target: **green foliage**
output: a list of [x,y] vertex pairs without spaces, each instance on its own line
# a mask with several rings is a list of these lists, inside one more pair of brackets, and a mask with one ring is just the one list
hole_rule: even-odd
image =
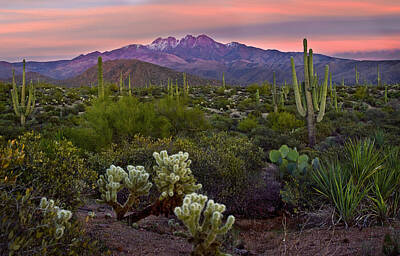
[[364,86],[359,86],[359,88],[358,86],[354,95],[355,98],[359,100],[363,100],[367,98],[368,96],[368,87]]
[[246,117],[239,122],[237,127],[239,131],[244,132],[249,132],[255,128],[257,127],[258,123],[256,118],[252,117]]
[[33,187],[33,189],[40,192],[49,197],[57,199],[73,208],[80,200],[80,194],[93,185],[97,177],[96,173],[90,170],[86,167],[85,160],[79,156],[79,150],[73,146],[71,142],[64,140],[58,141],[42,139],[40,135],[36,133],[27,133],[18,139],[19,143],[25,146],[25,157],[23,162],[13,170],[18,176],[18,181],[28,187]]
[[[92,106],[88,108],[84,116],[85,123],[75,131],[69,131],[71,141],[76,145],[83,148],[94,150],[99,150],[103,147],[107,146],[114,141],[120,141],[128,137],[132,137],[138,133],[144,136],[161,137],[165,137],[170,135],[171,125],[169,121],[164,117],[157,114],[153,103],[141,103],[134,97],[124,97],[115,102],[113,102],[108,99],[100,101],[95,101]],[[89,134],[89,141],[95,144],[87,144],[85,134]]]
[[42,198],[43,204],[38,202],[38,192],[28,189],[21,191],[21,185],[8,185],[0,182],[0,242],[0,254],[5,255],[77,255],[99,255],[100,253],[96,244],[86,237],[84,232],[80,224],[77,220],[71,219],[71,212],[60,209],[55,207],[53,201],[53,207],[46,207]]
[[[172,99],[165,98],[156,103],[156,111],[157,115],[167,120],[169,125],[171,126],[169,135],[176,135],[179,133],[191,134],[208,129],[209,125],[208,121],[205,116],[204,112],[197,108],[191,108],[190,110],[182,100]],[[152,134],[141,134],[146,136]],[[156,136],[154,137],[166,137],[164,136]]]
[[[230,215],[227,219],[226,223],[222,226],[222,221],[223,213],[226,209],[225,205],[216,203],[212,200],[208,200],[207,196],[199,194],[193,193],[185,196],[181,207],[176,207],[174,211],[175,215],[183,222],[190,232],[191,237],[189,240],[193,245],[193,249],[191,255],[195,256],[216,255],[227,255],[219,251],[220,243],[217,239],[217,235],[225,235],[232,227],[235,220],[234,216]],[[207,201],[207,207],[204,209]],[[204,218],[200,218],[202,214]]]
[[311,195],[307,194],[310,189],[311,184],[310,181],[310,173],[313,168],[319,168],[319,158],[312,159],[312,163],[309,163],[309,157],[305,154],[299,154],[296,148],[292,149],[286,145],[282,145],[278,150],[271,150],[269,153],[269,160],[279,166],[281,180],[285,183],[284,187],[281,191],[282,200],[286,203],[292,206],[301,208],[309,206]]
[[203,186],[204,191],[209,195],[222,202],[228,207],[229,211],[247,216],[249,212],[254,206],[248,203],[253,196],[249,191],[263,185],[260,178],[264,154],[262,150],[245,137],[231,136],[227,133],[222,132],[213,134],[200,136],[198,139],[178,139],[175,145],[178,149],[183,150],[189,153],[192,161],[191,165],[191,169],[194,175]]
[[321,168],[317,168],[311,175],[317,186],[316,191],[331,201],[337,211],[339,216],[339,220],[342,220],[347,225],[353,224],[359,209],[360,204],[368,192],[360,183],[355,183],[352,177],[346,169],[343,168],[339,162],[333,162],[326,165],[321,165]]
[[298,120],[294,114],[287,112],[281,112],[277,113],[273,112],[275,113],[270,113],[267,118],[269,125],[273,130],[277,131],[286,132],[290,132],[300,127],[304,126],[304,122],[302,120]]

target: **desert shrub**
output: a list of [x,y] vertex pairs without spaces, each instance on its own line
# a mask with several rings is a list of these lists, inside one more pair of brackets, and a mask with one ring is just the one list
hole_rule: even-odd
[[135,166],[142,165],[152,176],[153,174],[152,167],[154,164],[153,152],[159,152],[162,150],[166,150],[169,152],[174,152],[174,141],[170,138],[156,139],[139,135],[135,135],[134,137],[118,144],[112,144],[110,147],[103,151],[98,153],[90,153],[88,156],[88,166],[99,174],[103,174],[108,167],[113,164],[124,168],[129,165],[133,165]]
[[226,204],[228,211],[238,214],[247,215],[254,210],[255,205],[249,203],[253,197],[252,190],[262,186],[262,179],[260,179],[261,169],[263,165],[263,151],[245,137],[234,137],[224,132],[207,135],[205,134],[194,140],[184,139],[180,139],[175,143],[175,147],[183,151],[188,152],[192,161],[191,168],[194,175],[203,186],[203,190],[213,198]]
[[53,213],[49,214],[44,214],[43,210],[39,208],[40,194],[30,189],[24,190],[25,184],[17,185],[11,185],[0,181],[0,255],[99,255],[100,253],[96,245],[95,241],[91,241],[86,235],[79,222],[75,219],[70,220],[67,227],[64,228],[62,237],[54,224],[54,220],[57,216]]
[[[183,100],[166,98],[167,99],[161,99],[156,105],[156,113],[161,117],[168,121],[168,123],[170,126],[170,134],[175,135],[179,133],[183,133],[190,134],[201,131],[206,130],[209,126],[208,120],[205,117],[204,112],[197,108],[193,108],[189,109],[182,101]],[[164,136],[154,136],[157,137],[166,137]]]
[[258,123],[256,118],[252,117],[247,117],[243,119],[238,123],[237,129],[242,132],[249,132],[257,127]]
[[354,96],[357,99],[362,100],[366,98],[367,96],[368,98],[368,87],[364,86],[358,86],[356,90]]
[[290,147],[303,148],[302,142],[298,140],[295,136],[285,134],[278,131],[275,131],[267,127],[259,126],[252,130],[249,135],[253,140],[256,145],[260,147],[266,151],[276,148],[278,148],[282,145],[287,145]]
[[92,106],[88,108],[84,116],[84,121],[81,127],[76,131],[70,131],[68,138],[77,145],[85,147],[85,137],[80,133],[92,134],[92,142],[98,141],[97,145],[90,144],[86,149],[98,149],[113,142],[120,141],[128,137],[132,137],[136,134],[140,134],[145,136],[162,137],[169,136],[171,128],[170,122],[164,117],[157,114],[153,103],[142,103],[133,97],[124,97],[115,102],[108,99],[94,102]]
[[42,139],[38,133],[29,132],[19,138],[18,142],[26,147],[24,148],[25,156],[24,161],[14,170],[18,175],[18,181],[48,197],[57,199],[71,207],[76,206],[80,200],[80,194],[86,189],[92,186],[97,177],[96,173],[87,168],[84,160],[79,155],[79,150],[73,146],[71,142],[64,140],[58,141]]
[[280,112],[278,113],[270,113],[267,118],[269,122],[269,126],[274,130],[277,131],[289,132],[297,128],[304,126],[304,122],[301,120],[296,119],[296,115],[286,112]]
[[261,186],[259,177],[263,163],[263,151],[245,137],[237,137],[231,136],[226,132],[211,134],[204,134],[195,138],[181,138],[174,140],[166,138],[164,139],[153,139],[140,136],[135,136],[132,140],[115,145],[103,152],[95,154],[90,154],[88,161],[89,166],[101,174],[112,164],[124,167],[128,165],[143,165],[152,177],[154,174],[152,167],[154,164],[153,152],[158,152],[162,150],[166,150],[172,153],[176,153],[180,151],[188,152],[191,160],[191,169],[195,177],[203,186],[203,190],[209,195],[227,205],[229,211],[242,214],[248,214],[255,206],[247,205],[247,200],[254,196],[249,191],[257,186]]
[[231,130],[234,124],[234,120],[227,116],[215,114],[211,116],[210,121],[210,125],[215,129],[222,131],[227,131]]
[[254,109],[256,105],[253,99],[249,98],[248,98],[246,99],[245,99],[239,102],[238,106],[237,104],[237,109],[240,111],[251,110],[249,109]]

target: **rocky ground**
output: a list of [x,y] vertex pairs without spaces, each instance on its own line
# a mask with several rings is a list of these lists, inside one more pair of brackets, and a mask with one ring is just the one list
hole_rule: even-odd
[[[309,214],[308,219],[294,219],[283,217],[278,217],[259,220],[243,219],[238,219],[230,235],[224,238],[225,251],[235,255],[383,255],[382,249],[384,234],[392,232],[393,227],[381,226],[362,228],[355,227],[347,229],[342,226],[331,226],[315,227]],[[187,241],[185,229],[173,217],[169,218],[152,216],[140,221],[132,226],[128,226],[125,222],[117,221],[110,207],[98,205],[91,198],[85,206],[80,208],[77,213],[78,217],[84,224],[89,235],[97,240],[108,249],[108,255],[150,255],[169,256],[190,255],[191,246]],[[308,223],[313,227],[305,229],[298,223]],[[95,212],[95,217],[88,217],[88,212]],[[397,223],[394,228],[400,228]]]

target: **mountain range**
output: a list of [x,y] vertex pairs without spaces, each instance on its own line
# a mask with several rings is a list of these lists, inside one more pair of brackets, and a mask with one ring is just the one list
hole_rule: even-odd
[[[266,50],[235,42],[225,44],[217,42],[206,35],[193,36],[188,35],[180,39],[172,37],[158,38],[148,45],[134,44],[110,51],[102,52],[95,51],[85,55],[81,55],[71,60],[66,60],[43,62],[27,62],[27,72],[39,75],[66,85],[70,83],[78,84],[91,82],[83,80],[90,77],[98,57],[102,56],[104,62],[115,60],[130,60],[135,59],[142,62],[147,62],[154,65],[139,65],[142,69],[149,68],[155,69],[146,73],[160,72],[161,78],[165,76],[163,67],[169,68],[167,73],[173,70],[194,75],[193,79],[200,82],[201,77],[206,79],[221,80],[223,72],[228,83],[235,84],[249,84],[257,82],[272,81],[272,74],[275,70],[278,83],[291,82],[291,75],[290,56],[294,57],[299,80],[302,78],[303,52],[283,52],[276,50]],[[367,81],[376,84],[377,78],[377,66],[379,66],[382,81],[388,83],[400,83],[400,60],[380,61],[361,61],[337,58],[319,54],[314,54],[315,71],[322,77],[324,66],[329,64],[334,83],[341,83],[343,78],[346,84],[355,84],[355,64],[360,74],[360,83]],[[110,79],[118,78],[121,71],[127,75],[127,70],[134,70],[142,74],[146,74],[145,70],[139,72],[136,68],[139,62],[124,62],[123,66],[114,62],[112,71],[116,74],[110,74]],[[16,69],[17,75],[22,69],[22,63],[11,63],[0,60],[0,79],[10,79],[12,67]],[[91,68],[91,72],[84,72]],[[301,41],[298,48],[302,47]],[[128,67],[131,63],[134,67]],[[143,77],[143,81],[149,78]],[[161,66],[156,68],[155,65]]]

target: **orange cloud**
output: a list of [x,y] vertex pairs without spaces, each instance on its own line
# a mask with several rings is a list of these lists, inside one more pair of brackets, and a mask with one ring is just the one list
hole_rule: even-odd
[[[332,21],[360,17],[364,17],[367,24],[373,17],[400,17],[400,1],[386,0],[345,1],[289,0],[274,1],[270,0],[252,0],[248,1],[234,0],[210,1],[212,0],[190,1],[172,0],[168,2],[154,0],[131,5],[117,5],[80,8],[78,0],[75,8],[56,8],[0,9],[0,56],[4,59],[11,59],[15,56],[32,56],[32,49],[45,54],[47,48],[53,56],[66,55],[72,57],[88,51],[112,49],[131,43],[147,43],[159,36],[181,36],[192,33],[197,34],[204,33],[209,34],[218,40],[237,41],[264,48],[275,48],[281,50],[300,50],[297,43],[302,39],[295,35],[280,31],[279,26],[265,34],[263,24],[287,24],[284,22],[293,22],[309,20],[318,24],[320,19],[330,18]],[[373,30],[361,33],[355,25],[353,37],[349,32],[340,36],[340,29],[331,32],[329,27],[321,27],[324,33],[315,32],[310,39],[315,49],[328,54],[344,50],[370,50],[398,48],[400,33],[396,32],[389,20]],[[249,26],[258,26],[249,33]],[[294,30],[299,31],[303,29],[295,27]],[[386,30],[395,32],[386,34]],[[225,28],[231,29],[224,32]]]

